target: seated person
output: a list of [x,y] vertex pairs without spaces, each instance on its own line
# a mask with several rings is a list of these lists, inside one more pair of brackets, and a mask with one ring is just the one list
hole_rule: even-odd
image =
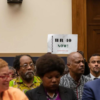
[[0,100],[28,100],[28,99],[24,93],[18,89],[11,87],[9,87],[9,82],[11,79],[11,73],[9,72],[8,63],[2,59],[0,59]]
[[98,79],[96,78],[100,78],[100,55],[98,54],[94,54],[90,57],[89,61],[89,65],[88,63],[90,70],[90,72],[87,76],[91,78],[93,80]]
[[20,56],[16,56],[14,61],[13,66],[16,70],[19,76],[16,78],[10,81],[10,86],[18,88],[25,93],[27,91],[33,89],[37,87],[41,84],[41,82],[40,78],[34,75],[35,63],[35,62],[32,58],[31,56],[27,55],[18,55]]
[[62,86],[73,89],[76,95],[78,100],[82,100],[83,87],[85,83],[91,80],[91,79],[83,75],[85,69],[84,60],[83,56],[79,53],[77,52],[74,52],[70,53],[67,57],[67,65],[69,69],[69,73],[62,76],[60,80],[60,86]]
[[82,96],[82,100],[100,100],[100,79],[97,79],[86,83],[84,86],[83,95]]
[[11,75],[11,80],[17,77],[16,70],[11,66],[9,66],[9,68]]
[[38,87],[35,89],[30,90],[26,92],[26,94],[29,99],[30,100],[77,100],[77,99],[74,92],[71,89],[60,86],[59,87],[60,78],[64,71],[65,65],[64,60],[63,62],[62,58],[58,57],[59,56],[52,54],[48,53],[44,55],[37,60],[36,65],[36,69],[37,67],[36,72],[37,74],[41,79],[43,83]]

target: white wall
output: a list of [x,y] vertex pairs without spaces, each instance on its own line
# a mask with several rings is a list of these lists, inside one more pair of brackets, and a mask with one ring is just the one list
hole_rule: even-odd
[[11,4],[13,5],[8,4],[6,0],[0,0],[0,53],[43,53],[47,52],[47,35],[52,33],[59,34],[71,34],[72,32],[72,9],[71,0],[23,0],[23,1],[21,5],[15,4]]

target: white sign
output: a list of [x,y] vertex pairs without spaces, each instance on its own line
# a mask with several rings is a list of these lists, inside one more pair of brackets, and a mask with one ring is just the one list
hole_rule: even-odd
[[47,40],[48,46],[48,52],[50,52],[54,54],[69,54],[69,53],[77,51],[78,37],[78,35],[76,34],[49,34],[48,37],[48,42]]

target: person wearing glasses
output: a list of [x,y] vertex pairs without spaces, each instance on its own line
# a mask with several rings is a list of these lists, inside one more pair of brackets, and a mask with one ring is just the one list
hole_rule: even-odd
[[17,77],[17,74],[15,69],[13,68],[15,67],[9,66],[8,66],[11,73],[11,80]]
[[65,64],[62,58],[58,57],[59,56],[52,54],[48,53],[39,58],[36,62],[36,69],[37,67],[36,72],[39,77],[40,75],[41,81],[42,79],[42,84],[38,87],[34,89],[27,91],[26,94],[29,99],[30,100],[77,100],[77,99],[73,90],[71,90],[71,89],[60,86],[59,85],[61,74],[62,76],[64,71],[65,65]]
[[9,70],[8,63],[2,59],[0,59],[0,100],[28,100],[28,99],[24,93],[20,90],[16,88],[10,87],[9,86],[9,81],[10,81],[12,77],[11,78],[11,74]]
[[35,62],[30,55],[18,55],[20,56],[16,56],[14,61],[13,66],[16,70],[16,71],[19,76],[16,78],[10,81],[10,85],[9,83],[10,86],[18,88],[25,93],[27,93],[25,92],[31,89],[33,89],[37,87],[41,84],[41,79],[38,77],[34,75],[35,66]]

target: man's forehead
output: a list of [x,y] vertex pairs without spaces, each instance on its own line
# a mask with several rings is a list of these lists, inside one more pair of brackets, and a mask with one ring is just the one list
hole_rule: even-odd
[[20,62],[25,61],[31,60],[32,62],[32,59],[28,56],[23,56],[20,58]]
[[82,57],[74,57],[73,56],[72,61],[77,61],[84,60],[84,58]]
[[76,52],[76,53],[71,54],[71,58],[73,59],[77,59],[82,58],[83,60],[83,56],[79,53]]
[[100,60],[100,56],[92,56],[90,59],[90,61],[95,60]]

